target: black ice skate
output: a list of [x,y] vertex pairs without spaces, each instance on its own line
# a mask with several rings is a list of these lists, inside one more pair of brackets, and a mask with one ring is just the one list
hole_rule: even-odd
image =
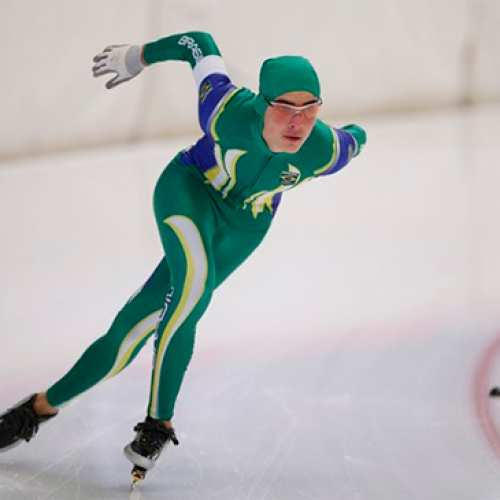
[[38,431],[40,425],[57,415],[45,416],[40,416],[34,411],[33,406],[37,395],[33,394],[5,412],[4,414],[0,415],[0,452],[6,451],[20,444],[24,439],[27,443],[35,436]]
[[137,424],[134,429],[137,433],[135,439],[124,448],[124,453],[126,457],[134,466],[132,470],[132,479],[134,484],[144,479],[148,470],[152,469],[163,450],[171,441],[175,445],[180,444],[173,429],[167,429],[161,421],[147,416],[145,421]]

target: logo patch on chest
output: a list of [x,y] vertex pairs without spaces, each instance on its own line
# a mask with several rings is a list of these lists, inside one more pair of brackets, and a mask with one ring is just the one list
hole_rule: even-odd
[[298,183],[301,176],[301,172],[294,166],[289,164],[288,166],[289,170],[287,171],[283,171],[280,175],[280,182],[282,186],[292,186]]

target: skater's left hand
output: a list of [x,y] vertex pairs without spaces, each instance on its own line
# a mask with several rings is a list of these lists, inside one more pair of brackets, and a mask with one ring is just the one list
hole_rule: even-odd
[[122,83],[128,81],[138,75],[146,66],[141,59],[141,47],[134,45],[112,45],[107,47],[99,54],[95,56],[93,60],[95,64],[92,69],[94,77],[99,77],[113,72],[116,76],[106,83],[106,88],[111,89]]

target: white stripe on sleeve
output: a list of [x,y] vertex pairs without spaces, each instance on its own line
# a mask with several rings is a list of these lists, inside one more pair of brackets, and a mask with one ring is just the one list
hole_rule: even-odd
[[195,79],[197,87],[199,88],[202,82],[208,75],[216,73],[221,74],[228,75],[228,73],[224,62],[221,56],[215,55],[209,55],[200,60],[198,64],[193,68],[193,75]]

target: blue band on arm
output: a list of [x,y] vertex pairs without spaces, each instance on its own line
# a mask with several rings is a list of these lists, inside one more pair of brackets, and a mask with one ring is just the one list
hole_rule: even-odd
[[207,134],[211,125],[211,121],[214,115],[219,103],[227,93],[236,88],[235,84],[232,84],[230,78],[226,75],[215,73],[208,76],[201,82],[199,90],[199,122],[202,129]]
[[353,135],[348,132],[341,129],[337,129],[332,127],[338,139],[337,149],[338,155],[332,166],[327,170],[318,175],[321,176],[330,175],[337,172],[346,166],[356,153],[357,151],[357,145]]

